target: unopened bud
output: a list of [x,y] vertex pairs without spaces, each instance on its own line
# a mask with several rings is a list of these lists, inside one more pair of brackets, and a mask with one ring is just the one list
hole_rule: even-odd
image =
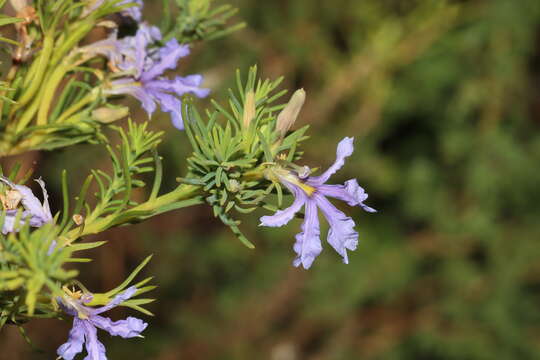
[[292,96],[285,108],[279,113],[277,120],[276,130],[280,133],[281,138],[283,138],[292,126],[296,120],[303,105],[305,101],[306,95],[305,91],[302,89],[298,89]]
[[74,214],[72,218],[74,222],[77,226],[80,226],[84,221],[84,217],[82,215],[78,214]]
[[125,107],[112,108],[106,107],[100,107],[100,108],[93,110],[91,115],[93,120],[103,123],[110,123],[125,117],[129,114],[129,108]]
[[246,94],[243,112],[243,125],[245,129],[249,128],[249,125],[251,121],[252,121],[256,114],[255,99],[255,93],[251,90]]

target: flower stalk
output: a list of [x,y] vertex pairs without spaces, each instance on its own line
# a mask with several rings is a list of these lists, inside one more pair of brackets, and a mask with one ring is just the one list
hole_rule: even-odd
[[77,239],[84,236],[103,232],[114,226],[150,218],[163,212],[192,206],[200,204],[204,202],[197,196],[200,191],[200,187],[191,185],[182,184],[172,191],[156,198],[145,202],[126,210],[121,214],[113,214],[103,217],[96,216],[102,209],[96,208],[96,211],[91,214],[86,218],[82,229],[76,228],[65,234],[63,238],[65,245],[71,244]]

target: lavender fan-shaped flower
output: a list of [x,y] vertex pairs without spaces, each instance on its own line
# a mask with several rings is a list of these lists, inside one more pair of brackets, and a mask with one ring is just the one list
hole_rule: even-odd
[[200,75],[177,76],[172,79],[164,76],[165,72],[176,68],[179,60],[190,53],[189,46],[181,44],[175,39],[171,39],[159,48],[154,47],[162,38],[159,29],[142,23],[135,35],[118,39],[115,31],[108,38],[85,47],[82,51],[90,55],[103,55],[109,59],[109,65],[116,73],[126,75],[110,82],[104,93],[108,95],[131,95],[140,101],[145,111],[151,116],[159,106],[163,112],[170,113],[173,125],[179,129],[183,129],[183,123],[181,113],[181,98],[184,94],[191,93],[200,98],[205,97],[209,94],[209,90],[200,87],[204,78]]
[[58,303],[66,313],[74,317],[73,326],[69,334],[68,341],[59,347],[57,351],[58,356],[65,360],[71,360],[82,351],[84,346],[88,354],[85,360],[107,360],[105,346],[97,339],[97,328],[104,330],[111,335],[125,338],[140,337],[141,332],[146,328],[148,324],[138,318],[130,317],[124,320],[113,321],[109,318],[98,315],[119,305],[133,296],[138,289],[133,286],[116,296],[107,305],[97,308],[86,307],[84,304],[92,299],[84,295],[80,298],[67,296],[58,299]]
[[345,159],[353,153],[353,138],[346,137],[338,144],[336,160],[321,176],[307,176],[303,177],[296,173],[279,169],[273,173],[284,186],[288,188],[295,198],[293,204],[286,209],[277,211],[274,215],[261,217],[261,226],[278,227],[287,224],[304,206],[305,210],[304,222],[301,227],[302,231],[296,235],[296,241],[293,248],[297,255],[293,263],[297,267],[301,265],[306,269],[310,268],[313,262],[322,250],[319,225],[318,210],[320,210],[328,222],[330,227],[327,238],[328,243],[342,256],[344,263],[348,263],[347,250],[355,250],[358,242],[358,234],[354,229],[355,224],[353,220],[335,207],[326,197],[335,198],[346,202],[351,206],[359,206],[367,212],[377,211],[363,203],[369,197],[355,179],[348,180],[342,185],[334,185],[326,184],[330,177],[344,165]]

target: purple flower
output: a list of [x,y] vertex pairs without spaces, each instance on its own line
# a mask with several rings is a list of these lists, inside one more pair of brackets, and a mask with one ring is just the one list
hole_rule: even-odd
[[[163,39],[158,27],[149,26],[145,23],[140,23],[136,35],[119,38],[117,31],[113,31],[108,38],[95,42],[78,50],[86,56],[82,59],[88,59],[99,55],[107,57],[109,61],[109,66],[115,74],[115,78],[103,92],[107,95],[130,95],[139,100],[150,117],[159,105],[162,111],[170,113],[173,125],[179,129],[183,129],[183,123],[181,115],[181,96],[187,93],[191,93],[199,97],[206,97],[209,93],[209,89],[200,88],[203,80],[202,75],[177,76],[171,79],[164,76],[165,71],[175,69],[180,58],[187,56],[190,52],[188,45],[180,45],[176,39],[169,40],[161,47],[155,46]],[[123,5],[134,2],[139,5],[127,8],[121,13],[131,17],[137,21],[141,21],[141,9],[143,4],[141,0],[125,0],[118,4]],[[92,4],[89,9],[94,10],[102,4],[103,0]]]
[[[189,46],[179,44],[176,39],[169,40],[163,47],[153,48],[154,43],[162,39],[158,28],[141,24],[135,36],[122,38],[118,40],[110,38],[102,41],[105,43],[96,45],[92,44],[86,51],[99,53],[108,57],[111,67],[126,76],[112,81],[109,88],[105,90],[105,94],[112,95],[128,94],[138,99],[150,117],[159,105],[162,111],[170,113],[173,125],[179,129],[183,129],[183,123],[181,115],[181,96],[187,93],[191,93],[199,97],[206,97],[209,93],[209,89],[200,88],[203,79],[201,75],[190,75],[185,77],[177,76],[171,79],[163,76],[165,71],[176,68],[179,59],[189,54]],[[109,44],[115,42],[115,50],[111,52]]]
[[144,23],[139,26],[136,36],[129,36],[119,39],[117,29],[113,30],[108,37],[90,44],[79,49],[79,52],[85,55],[84,61],[99,55],[105,56],[109,61],[109,66],[113,72],[138,78],[144,69],[151,61],[147,47],[156,42],[162,40],[160,29],[154,26],[149,26]]
[[298,254],[293,263],[297,268],[300,264],[306,269],[310,268],[314,260],[322,250],[319,225],[318,210],[319,208],[330,225],[327,241],[342,257],[344,263],[348,263],[347,250],[355,250],[358,242],[358,234],[354,229],[355,224],[353,220],[335,207],[326,197],[332,197],[346,202],[351,206],[359,206],[369,213],[377,211],[363,203],[368,197],[363,188],[359,186],[356,179],[347,180],[343,185],[330,185],[326,183],[330,177],[344,165],[345,159],[353,153],[353,138],[346,137],[338,145],[335,163],[320,176],[309,176],[309,171],[305,174],[301,174],[278,167],[270,170],[270,176],[278,179],[296,198],[291,206],[283,210],[277,211],[274,215],[261,217],[261,226],[279,227],[288,223],[302,207],[305,207],[305,217],[301,228],[302,232],[296,235],[296,241],[293,249]]
[[[125,0],[116,4],[116,6],[126,5],[131,3],[135,3],[137,5],[129,7],[119,12],[124,16],[130,17],[139,22],[142,18],[142,14],[143,0]],[[82,15],[84,17],[88,15],[102,6],[105,0],[93,0],[95,1],[88,5],[84,9]]]
[[141,21],[142,17],[143,0],[125,0],[117,4],[119,5],[117,6],[124,5],[131,3],[135,3],[137,5],[126,8],[121,13],[121,14],[132,18],[137,22]]
[[21,224],[28,221],[31,227],[39,227],[53,220],[48,201],[48,195],[46,190],[44,181],[40,179],[35,179],[42,189],[43,197],[43,203],[35,196],[30,188],[26,186],[14,184],[7,178],[0,176],[0,181],[7,185],[9,188],[0,198],[3,208],[6,212],[2,229],[2,233],[5,234],[19,230],[15,227],[15,222],[19,205],[22,204],[23,209],[21,219]]
[[141,337],[140,333],[146,328],[148,324],[141,320],[133,317],[129,317],[125,320],[113,321],[109,318],[98,315],[119,305],[133,296],[137,290],[133,285],[122,293],[115,296],[107,305],[97,308],[88,307],[83,304],[91,301],[91,296],[85,295],[81,295],[79,292],[73,293],[67,290],[67,295],[62,298],[58,298],[58,302],[64,311],[68,314],[74,317],[73,326],[69,334],[68,341],[59,347],[57,351],[58,356],[65,360],[72,360],[77,354],[81,352],[84,344],[88,355],[84,360],[106,360],[105,347],[97,338],[97,327],[106,331],[111,335],[124,338]]

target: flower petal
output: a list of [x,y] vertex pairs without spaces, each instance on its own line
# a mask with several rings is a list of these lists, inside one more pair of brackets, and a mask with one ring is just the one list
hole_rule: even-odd
[[166,112],[171,114],[171,120],[173,124],[177,129],[182,130],[184,129],[184,126],[181,112],[182,108],[182,104],[181,100],[174,96],[163,92],[155,91],[154,94],[155,98],[159,104],[162,111]]
[[[41,178],[35,180],[41,186],[44,199],[43,203],[35,196],[30,188],[26,186],[14,184],[8,179],[4,177],[0,177],[0,181],[6,184],[20,193],[21,197],[21,202],[25,210],[23,212],[21,217],[22,223],[30,216],[29,224],[35,227],[39,227],[44,224],[52,221],[52,216],[49,205],[47,192],[45,188],[45,184]],[[15,220],[17,212],[16,210],[7,210],[2,230],[3,233],[13,232],[15,227]]]
[[85,46],[80,49],[81,52],[90,57],[98,55],[102,55],[109,59],[109,63],[115,68],[122,60],[123,41],[118,40],[118,32],[115,30],[110,33],[108,37],[102,40],[97,41]]
[[287,186],[291,191],[295,197],[294,201],[291,206],[287,208],[282,210],[278,210],[274,215],[268,216],[262,216],[259,221],[261,221],[260,226],[276,227],[280,227],[288,223],[303,206],[307,199],[305,193],[300,189],[293,185],[289,185],[291,186]]
[[325,183],[329,178],[343,166],[345,162],[345,158],[349,157],[353,152],[354,148],[353,144],[354,138],[350,137],[345,137],[338,145],[336,155],[336,159],[333,165],[330,166],[324,173],[319,176],[310,177],[306,182],[307,184],[315,186],[321,185]]
[[28,212],[28,215],[30,215],[30,225],[35,227],[39,227],[46,223],[52,221],[52,217],[49,206],[48,199],[48,195],[45,189],[45,183],[40,179],[35,180],[40,184],[43,192],[44,200],[43,205],[40,201],[33,193],[29,187],[22,185],[15,185],[15,189],[21,193],[22,197],[21,202],[24,207]]
[[[5,234],[10,233],[14,231],[18,231],[18,229],[15,229],[15,220],[17,212],[17,210],[7,210],[2,228],[2,232],[5,236]],[[24,219],[28,216],[28,212],[24,210],[21,216],[21,225],[24,223]]]
[[210,93],[210,89],[200,88],[203,80],[203,76],[199,74],[194,74],[183,77],[177,76],[174,80],[174,92],[179,96],[187,93],[191,93],[195,95],[200,98],[204,98]]
[[[110,43],[101,44],[97,43],[91,44],[82,49],[86,49],[97,48],[95,44],[101,45],[96,49],[101,49],[101,53],[109,58],[109,62],[112,66],[113,70],[117,71],[119,70],[134,77],[131,81],[138,80],[146,69],[153,64],[148,46],[161,39],[162,35],[158,27],[148,25],[143,23],[139,25],[139,28],[134,36],[128,36],[118,39],[114,31],[110,37]],[[114,52],[106,52],[112,45],[114,46]]]
[[99,308],[94,308],[90,309],[90,313],[93,315],[99,314],[109,310],[119,305],[133,296],[137,290],[136,286],[131,286],[123,292],[117,295],[106,305]]
[[[162,79],[150,81],[144,84],[144,88],[145,92],[153,97],[160,105],[162,111],[170,113],[173,125],[180,130],[184,129],[181,110],[182,108],[182,102],[178,97],[188,92],[191,92],[200,97],[208,95],[209,90],[205,89],[201,89],[191,85],[187,86],[183,86],[183,78],[178,77],[174,80]],[[169,92],[174,93],[174,95],[167,93]]]
[[152,37],[148,26],[142,25],[137,31],[137,32],[133,38],[127,38],[125,42],[127,46],[122,52],[125,60],[119,67],[125,71],[131,72],[136,79],[138,79],[142,76],[148,55],[147,51],[147,47],[152,41]]
[[189,45],[180,45],[176,39],[171,39],[166,43],[164,47],[160,48],[158,53],[157,60],[150,69],[149,69],[142,74],[141,79],[143,82],[152,80],[161,75],[167,70],[176,68],[179,59],[188,55],[190,51],[189,50]]
[[354,230],[355,224],[353,220],[335,207],[323,196],[319,194],[315,194],[314,197],[315,201],[330,225],[327,240],[330,244],[343,258],[343,263],[348,264],[347,250],[355,250],[358,243],[358,233]]
[[317,192],[322,195],[327,196],[341,200],[347,202],[348,205],[353,206],[357,205],[358,203],[357,199],[350,194],[347,190],[345,185],[334,185],[324,184],[317,187]]
[[[125,9],[121,11],[121,15],[132,17],[136,21],[140,21],[142,17],[142,13],[141,12],[143,3],[142,0],[125,0],[115,4],[118,6],[125,5],[131,3],[136,3],[136,5]],[[85,17],[87,16],[99,8],[104,2],[104,0],[95,0],[84,8],[81,16]]]
[[40,177],[39,179],[35,179],[35,180],[40,186],[42,190],[43,198],[44,199],[42,205],[43,213],[44,217],[43,218],[45,222],[53,221],[52,220],[52,216],[49,203],[49,197],[45,187],[45,183]]
[[317,187],[317,192],[325,196],[329,196],[346,202],[351,206],[361,206],[365,211],[370,212],[376,212],[376,210],[362,203],[368,198],[368,195],[362,187],[360,187],[356,179],[352,179],[347,181],[346,181],[344,185],[330,185],[324,184]]
[[43,213],[43,208],[41,203],[39,199],[35,196],[30,188],[26,186],[22,185],[15,185],[15,189],[21,193],[22,197],[21,202],[26,209],[32,214],[36,214],[37,216]]
[[117,6],[124,5],[131,3],[135,3],[135,6],[132,6],[124,9],[121,13],[122,15],[127,16],[132,18],[137,22],[141,21],[142,17],[142,13],[143,1],[141,0],[125,0],[117,4]]
[[85,339],[85,347],[88,354],[83,360],[107,360],[106,354],[106,350],[103,344],[98,340],[97,335],[97,330],[89,321],[85,320],[81,320],[83,327],[84,325]]
[[81,319],[75,317],[73,321],[73,326],[69,334],[68,341],[62,345],[57,349],[57,355],[65,360],[72,360],[77,354],[81,352],[85,337],[85,329]]
[[362,207],[365,211],[370,212],[376,212],[378,211],[368,206],[363,203],[368,197],[368,195],[362,187],[358,183],[356,179],[352,179],[345,182],[345,187],[347,192],[355,199],[356,203],[355,205]]
[[119,336],[123,338],[129,338],[139,336],[140,334],[148,325],[147,323],[137,318],[133,317],[129,317],[125,320],[113,321],[109,318],[103,317],[98,315],[90,316],[90,321],[96,326],[106,331],[111,335],[115,336]]
[[131,79],[127,78],[123,78],[111,82],[111,88],[106,91],[107,94],[118,95],[122,95],[126,94],[134,97],[140,101],[144,109],[148,114],[149,117],[154,113],[157,107],[153,96],[150,92],[145,89],[141,87],[140,83],[135,82]]
[[166,92],[170,92],[179,97],[187,93],[191,93],[201,98],[206,97],[211,90],[199,87],[202,82],[202,75],[195,74],[184,77],[177,76],[175,79],[169,79],[163,78],[145,82],[144,87],[153,91]]
[[316,202],[309,198],[305,203],[305,218],[302,227],[302,232],[296,235],[296,241],[293,248],[298,255],[296,259],[293,261],[293,265],[297,267],[301,265],[306,269],[310,268],[315,258],[319,255],[322,250],[320,239],[319,218],[318,220],[317,206]]

